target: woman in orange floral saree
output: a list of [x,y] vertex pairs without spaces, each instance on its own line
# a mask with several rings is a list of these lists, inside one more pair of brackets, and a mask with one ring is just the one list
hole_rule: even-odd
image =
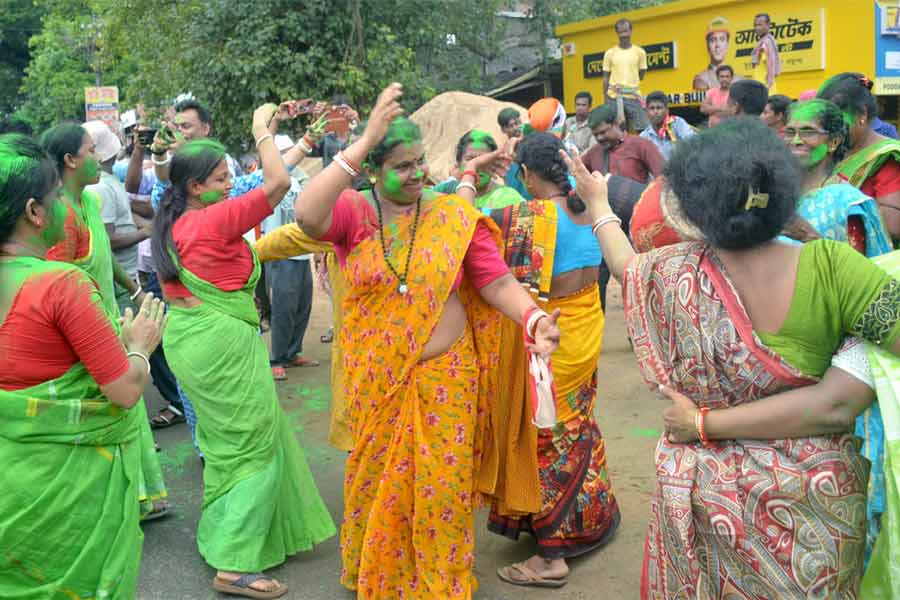
[[[497,230],[483,215],[457,196],[439,196],[423,192],[427,167],[418,127],[399,117],[402,88],[394,83],[381,94],[362,138],[336,157],[335,162],[308,183],[294,206],[300,227],[311,237],[332,242],[348,284],[339,339],[344,351],[344,397],[353,446],[346,465],[344,521],[342,528],[342,583],[363,598],[470,599],[475,588],[472,514],[479,497],[495,491],[482,483],[482,468],[495,463],[488,455],[492,395],[495,391],[500,312],[517,321],[536,305],[509,273],[497,249]],[[532,321],[536,352],[549,353],[557,348],[559,333],[552,315]],[[366,197],[347,188],[364,159],[376,185]]]

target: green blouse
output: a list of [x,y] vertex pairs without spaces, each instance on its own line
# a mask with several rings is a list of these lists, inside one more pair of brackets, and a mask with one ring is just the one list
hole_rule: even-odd
[[783,357],[792,365],[807,375],[822,376],[830,364],[832,356],[846,335],[853,335],[882,346],[890,347],[900,334],[900,282],[889,275],[880,267],[847,244],[829,240],[818,240],[804,245],[800,255],[796,284],[788,314],[780,330],[775,333],[755,331],[760,341]]

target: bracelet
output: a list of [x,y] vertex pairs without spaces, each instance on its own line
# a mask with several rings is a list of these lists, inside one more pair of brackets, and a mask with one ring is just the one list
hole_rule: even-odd
[[711,410],[707,407],[701,407],[695,415],[695,425],[697,430],[698,436],[704,447],[711,447],[712,445],[705,432],[705,415]]
[[156,154],[151,155],[151,160],[152,164],[159,166],[162,166],[170,163],[171,159],[171,156],[166,156],[165,160],[158,161],[156,157],[159,156]]
[[474,181],[478,181],[479,177],[476,171],[470,169],[463,171],[463,172],[460,177],[460,179],[468,175],[472,177]]
[[305,136],[299,140],[296,145],[304,154],[309,154],[312,152],[312,148],[307,144],[305,140]]
[[149,148],[149,149],[152,155],[157,156],[161,156],[166,154],[167,150],[158,151],[154,150],[152,144]]
[[151,370],[150,362],[147,356],[142,353],[134,351],[129,351],[126,355],[127,358],[134,356],[141,358],[145,363],[147,368],[147,373],[149,377]]
[[592,228],[592,233],[596,236],[600,228],[605,225],[614,222],[621,225],[622,221],[619,217],[614,214],[608,214],[597,218],[594,222]]
[[271,133],[267,133],[262,136],[256,140],[255,145],[258,149],[260,145],[260,144],[267,139],[273,139],[274,141],[274,137]]
[[133,302],[139,294],[140,295],[143,291],[140,282],[137,282],[137,289],[130,297],[130,298]]
[[362,167],[354,163],[344,154],[343,150],[338,152],[344,162],[349,166],[358,174],[362,172]]
[[538,321],[542,318],[547,317],[549,318],[549,314],[545,311],[536,306],[532,306],[526,313],[523,322],[525,329],[526,335],[533,339],[534,337],[534,330],[536,327]]
[[457,194],[461,189],[470,189],[473,193],[477,195],[477,189],[472,183],[468,182],[459,182],[456,187]]
[[338,164],[345,172],[353,178],[357,178],[360,174],[359,171],[347,161],[342,152],[338,152],[333,158],[334,162]]

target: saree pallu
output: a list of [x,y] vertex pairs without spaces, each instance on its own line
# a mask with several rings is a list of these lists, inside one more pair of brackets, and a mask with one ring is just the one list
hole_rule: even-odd
[[[496,504],[492,509],[488,525],[489,530],[515,540],[523,531],[531,533],[537,540],[537,554],[547,559],[573,557],[593,550],[609,541],[619,524],[620,516],[607,469],[605,444],[593,414],[597,394],[596,367],[601,352],[604,321],[597,285],[593,285],[569,296],[551,299],[541,307],[549,312],[561,310],[558,324],[562,334],[560,346],[553,356],[554,379],[557,387],[557,424],[554,428],[538,430],[536,451],[540,482],[540,508],[528,516],[507,516]],[[510,347],[504,345],[504,354]]]
[[[483,470],[497,467],[496,458],[485,453],[489,445],[492,393],[495,389],[500,315],[486,305],[465,276],[459,294],[466,312],[466,332],[447,352],[424,362],[419,360],[446,303],[481,214],[458,196],[441,196],[422,206],[414,253],[409,266],[408,294],[399,294],[397,279],[386,266],[377,234],[362,241],[349,255],[343,270],[348,284],[340,337],[344,352],[346,415],[354,444],[346,465],[344,522],[341,530],[342,584],[357,592],[359,598],[469,599],[477,585],[473,574],[473,512],[483,494],[493,493],[478,482],[493,480],[493,474],[482,475]],[[390,260],[403,265],[409,250],[407,235],[396,243],[390,231],[407,232],[412,225],[411,214],[395,219],[396,228],[385,229],[385,245],[395,249]]]
[[[699,443],[673,444],[662,435],[656,450],[657,485],[652,499],[641,584],[641,598],[668,599],[857,598],[865,540],[867,462],[859,453],[859,440],[850,433],[773,441],[743,440],[716,441],[708,449]],[[759,342],[735,290],[714,253],[702,242],[687,242],[637,255],[626,269],[623,294],[628,329],[643,376],[652,387],[665,384],[710,408],[727,408],[812,382]]]
[[861,150],[846,158],[836,167],[836,171],[845,177],[851,185],[859,188],[889,160],[900,162],[900,141],[892,139],[886,139]]
[[279,403],[265,345],[258,332],[258,316],[252,298],[261,268],[254,255],[254,269],[244,288],[226,293],[181,267],[178,278],[202,304],[188,309],[171,305],[168,325],[164,334],[165,351],[178,380],[193,402],[197,415],[197,442],[205,458],[203,506],[197,533],[198,549],[208,564],[216,569],[239,572],[259,572],[283,562],[288,556],[306,550],[336,534],[335,527],[318,491],[294,432]]
[[[134,598],[136,588],[143,537],[139,524],[138,485],[140,466],[137,438],[139,413],[110,403],[82,364],[78,363],[62,376],[33,387],[14,391],[0,390],[0,454],[3,460],[0,500],[0,597],[5,599],[34,600],[53,598]],[[47,267],[73,269],[70,265],[46,263]]]
[[[285,259],[302,254],[323,252],[326,256],[327,292],[331,297],[333,331],[340,333],[343,317],[342,303],[346,292],[346,282],[330,243],[312,239],[303,232],[295,222],[280,227],[268,233],[255,242],[254,247],[261,262]],[[329,443],[338,450],[348,451],[352,449],[352,439],[346,422],[343,392],[343,354],[339,335],[335,335],[332,341],[330,371],[331,393],[331,409],[329,433]]]
[[[101,199],[96,193],[83,191],[80,206],[73,201],[67,199],[68,208],[66,233],[71,236],[75,230],[68,226],[70,221],[76,223],[75,227],[84,227],[89,237],[88,252],[83,256],[72,256],[70,262],[86,271],[95,281],[99,289],[104,308],[114,322],[118,322],[119,309],[117,304],[114,283],[113,256],[108,235],[101,214]],[[141,466],[141,473],[138,484],[138,495],[142,517],[153,511],[153,503],[168,496],[149,421],[146,405],[143,397],[130,410],[140,415],[134,422],[138,432],[138,443]],[[56,246],[47,254],[52,256]]]

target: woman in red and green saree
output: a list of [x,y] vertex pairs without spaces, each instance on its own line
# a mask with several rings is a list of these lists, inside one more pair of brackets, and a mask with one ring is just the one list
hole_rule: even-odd
[[[800,192],[798,169],[786,148],[756,119],[735,119],[687,141],[666,166],[666,176],[686,218],[702,235],[701,240],[676,244],[635,255],[623,233],[609,222],[604,186],[581,168],[576,173],[580,192],[597,223],[597,235],[613,275],[622,281],[627,325],[644,379],[655,388],[663,385],[697,402],[696,427],[700,441],[684,444],[661,437],[656,451],[657,485],[652,502],[641,587],[642,598],[739,597],[743,598],[858,597],[866,536],[867,461],[859,454],[860,441],[852,433],[852,416],[816,435],[811,423],[819,417],[809,412],[774,429],[781,439],[764,440],[740,437],[714,441],[704,431],[709,409],[750,406],[766,396],[815,383],[825,374],[844,336],[855,335],[896,353],[900,350],[900,283],[846,244],[824,239],[797,246],[774,240],[792,214]],[[783,429],[793,422],[796,431]]]
[[47,251],[62,238],[67,211],[53,161],[28,137],[13,134],[0,136],[0,451],[4,464],[0,485],[0,598],[14,600],[58,598],[134,598],[143,538],[139,524],[140,448],[137,421],[145,416],[133,409],[149,379],[148,355],[157,347],[165,320],[161,303],[148,295],[136,318],[128,310],[120,327],[108,311],[93,280],[82,270],[69,264],[46,260]]
[[842,110],[849,125],[851,146],[846,158],[835,169],[851,184],[861,189],[863,193],[877,201],[887,230],[894,240],[900,239],[900,142],[880,135],[871,128],[872,122],[878,115],[877,102],[871,92],[874,83],[861,73],[841,73],[826,81],[818,91],[817,97],[833,102]]
[[[66,123],[52,127],[41,136],[41,144],[47,153],[55,162],[62,179],[62,197],[67,208],[63,236],[48,252],[49,259],[73,264],[85,270],[94,280],[99,288],[101,300],[112,319],[119,318],[115,292],[115,283],[125,287],[138,305],[142,300],[143,293],[127,275],[113,255],[107,231],[101,216],[101,198],[94,193],[86,190],[86,186],[99,181],[99,166],[93,154],[94,144],[92,138],[79,124]],[[139,486],[139,498],[143,520],[157,518],[168,513],[167,491],[148,418],[140,418],[135,421],[139,431],[142,481]],[[142,398],[133,411],[146,414],[146,406]]]
[[171,159],[170,182],[155,218],[152,248],[170,315],[164,343],[170,366],[197,410],[197,442],[205,458],[203,506],[197,533],[198,549],[208,564],[217,570],[212,586],[220,592],[257,598],[274,598],[287,594],[287,586],[262,573],[298,552],[307,550],[335,534],[334,524],[319,494],[293,429],[279,403],[266,348],[259,334],[259,317],[252,299],[261,268],[255,253],[241,236],[268,216],[290,188],[290,180],[267,125],[278,108],[272,103],[258,108],[253,115],[253,131],[263,170],[263,185],[239,197],[230,198],[231,181],[224,146],[210,139],[192,140],[179,149]]
[[[536,554],[527,560],[497,570],[500,579],[519,586],[560,587],[566,584],[569,571],[566,560],[599,548],[608,542],[618,527],[620,516],[606,464],[606,446],[594,416],[597,394],[596,369],[601,350],[604,320],[597,283],[602,256],[583,203],[573,191],[567,168],[559,153],[564,148],[560,140],[551,133],[537,132],[525,137],[518,145],[517,157],[526,187],[535,199],[489,213],[501,229],[504,256],[516,280],[532,293],[539,306],[548,312],[560,311],[559,326],[564,335],[552,363],[556,397],[556,426],[536,431],[530,423],[523,424],[520,435],[527,440],[519,447],[507,446],[507,453],[530,452],[538,461],[533,474],[514,472],[500,473],[505,487],[520,493],[493,505],[488,524],[489,530],[516,540],[522,532],[532,533],[537,543]],[[527,367],[521,333],[507,324],[503,326],[501,368],[507,382],[500,394],[513,396],[505,404],[528,405]],[[521,492],[533,477],[539,478],[539,492],[533,504]],[[462,182],[473,179],[468,170]]]
[[[499,464],[491,438],[497,377],[500,313],[521,324],[529,312],[536,353],[552,353],[559,340],[555,317],[538,312],[534,302],[513,278],[498,252],[498,234],[495,225],[463,198],[426,192],[427,167],[419,128],[400,115],[401,85],[393,84],[381,93],[362,138],[337,155],[334,162],[308,183],[296,201],[295,211],[300,227],[311,237],[332,242],[347,282],[340,339],[344,352],[344,399],[353,448],[347,460],[341,545],[343,566],[342,583],[362,598],[470,599],[475,588],[473,512],[483,496],[493,494]],[[365,196],[349,188],[364,161],[375,187]]]
[[[494,174],[494,165],[489,165],[480,171],[473,174],[477,175],[472,184],[475,188],[475,193],[473,201],[474,206],[480,210],[487,210],[498,209],[522,202],[523,198],[515,189],[504,184],[501,176]],[[457,179],[452,179],[433,187],[434,191],[445,194],[456,193],[459,180],[472,161],[483,155],[493,153],[498,150],[498,145],[490,134],[481,130],[474,129],[465,133],[458,142],[455,151]]]

